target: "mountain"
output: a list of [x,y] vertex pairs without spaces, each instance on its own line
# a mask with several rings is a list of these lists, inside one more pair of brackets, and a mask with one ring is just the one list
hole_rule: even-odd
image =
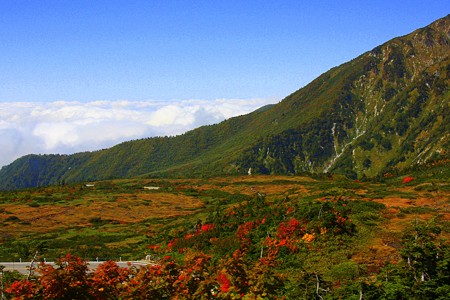
[[404,36],[393,39],[323,74],[309,84],[290,95],[277,104],[259,109],[252,113],[230,119],[215,125],[201,127],[176,137],[159,137],[126,142],[105,150],[67,155],[27,155],[0,169],[0,189],[11,189],[74,182],[141,176],[213,176],[229,174],[245,174],[251,169],[252,173],[281,174],[319,173],[328,172],[339,173],[354,178],[373,177],[389,172],[400,172],[431,161],[449,157],[450,141],[450,93],[449,89],[450,71],[450,14],[427,26]]

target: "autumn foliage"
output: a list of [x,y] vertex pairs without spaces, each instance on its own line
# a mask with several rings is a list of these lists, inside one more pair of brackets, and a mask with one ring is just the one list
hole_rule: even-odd
[[5,291],[9,294],[13,296],[13,299],[32,299],[35,295],[36,286],[33,282],[23,279],[25,280],[17,281],[13,282]]
[[[156,261],[140,267],[132,266],[125,268],[119,267],[114,261],[106,261],[94,270],[90,269],[88,263],[81,258],[68,254],[56,262],[56,266],[44,263],[40,264],[35,278],[13,282],[4,290],[11,299],[296,299],[301,296],[314,299],[331,291],[332,285],[327,280],[320,269],[307,264],[308,256],[319,262],[323,252],[332,251],[322,247],[343,247],[343,241],[350,239],[356,232],[355,226],[350,218],[351,204],[341,198],[328,198],[321,201],[313,201],[301,206],[287,201],[280,205],[269,203],[262,197],[256,197],[250,201],[209,216],[204,225],[199,222],[184,230],[177,230],[175,235],[157,243],[153,241],[146,249],[151,252]],[[333,267],[329,273],[339,279],[338,283],[347,278],[353,278],[355,267],[350,261]],[[294,266],[300,271],[293,273],[288,270]],[[288,290],[291,296],[286,296]]]
[[414,181],[414,178],[410,176],[405,177],[402,181],[402,184],[406,184],[411,182]]

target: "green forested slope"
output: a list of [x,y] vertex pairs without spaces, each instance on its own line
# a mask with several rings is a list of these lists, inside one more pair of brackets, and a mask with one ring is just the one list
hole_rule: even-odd
[[[308,93],[315,99],[306,103],[307,109],[304,113],[316,112],[315,119],[305,125],[294,126],[283,133],[264,137],[241,157],[241,165],[266,173],[337,172],[355,177],[374,176],[390,170],[398,170],[448,155],[449,144],[450,110],[449,104],[450,98],[449,85],[450,75],[449,16],[427,27],[416,31],[409,35],[389,41],[352,61],[327,72],[297,94]],[[290,106],[294,112],[299,103],[294,94],[279,105]],[[307,100],[307,95],[299,98]],[[328,109],[320,109],[325,105]]]
[[219,124],[201,127],[176,137],[161,137],[125,142],[109,149],[66,156],[56,155],[32,155],[21,158],[0,170],[0,189],[6,189],[69,182],[128,177],[141,175],[158,176],[206,176],[226,174],[245,173],[251,168],[253,172],[281,174],[294,174],[306,172],[330,172],[341,173],[354,177],[376,176],[387,171],[400,170],[432,160],[448,156],[449,138],[450,19],[449,15],[426,27],[415,31],[409,35],[394,39],[350,61],[323,74],[303,88],[290,95],[278,104],[258,110],[250,114],[229,119]]

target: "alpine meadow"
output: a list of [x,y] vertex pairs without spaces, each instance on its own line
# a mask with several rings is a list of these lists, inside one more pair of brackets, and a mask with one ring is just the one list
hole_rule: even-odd
[[[107,149],[64,155],[27,155],[0,169],[0,261],[33,261],[28,276],[7,268],[1,268],[1,299],[450,299],[450,65],[450,14],[427,26],[391,40],[325,73],[276,104],[265,106],[249,114],[231,118],[214,125],[203,126],[177,136],[157,137],[128,141]],[[99,267],[91,269],[87,261],[105,261]],[[119,261],[140,262],[121,268]]]

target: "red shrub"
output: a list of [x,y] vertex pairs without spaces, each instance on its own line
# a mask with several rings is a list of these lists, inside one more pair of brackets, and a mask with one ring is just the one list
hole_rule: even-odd
[[301,229],[301,222],[294,218],[290,220],[289,221],[280,223],[280,224],[277,231],[277,238],[281,239],[286,238],[292,237],[293,234],[297,231]]
[[107,261],[98,266],[94,272],[91,279],[92,291],[97,299],[114,299],[114,297],[127,292],[127,288],[125,283],[128,279],[129,274],[128,269],[119,267],[115,262],[111,261]]
[[405,184],[413,181],[415,179],[413,178],[414,177],[408,176],[404,178],[402,182],[402,184]]
[[171,248],[177,244],[178,240],[176,239],[174,239],[170,241],[169,242],[167,245],[170,249]]
[[246,240],[247,236],[254,227],[255,226],[254,222],[248,221],[250,222],[246,222],[240,225],[239,226],[236,233],[239,239],[242,240]]
[[217,280],[220,284],[220,291],[225,293],[228,292],[231,285],[231,283],[227,276],[224,274],[222,273],[218,275]]
[[65,299],[70,296],[76,299],[86,299],[89,294],[89,287],[87,275],[88,267],[86,261],[78,257],[68,254],[63,258],[58,259],[55,263],[57,267],[55,267],[49,264],[42,264],[39,269],[41,275],[39,279],[42,289],[42,294],[45,299]]
[[205,224],[201,226],[201,232],[205,232],[210,230],[214,228],[214,225],[212,224]]
[[20,281],[16,281],[11,284],[11,286],[5,289],[5,292],[14,296],[16,296],[10,299],[30,299],[35,295],[34,292],[35,284],[32,282],[27,280],[24,280]]

